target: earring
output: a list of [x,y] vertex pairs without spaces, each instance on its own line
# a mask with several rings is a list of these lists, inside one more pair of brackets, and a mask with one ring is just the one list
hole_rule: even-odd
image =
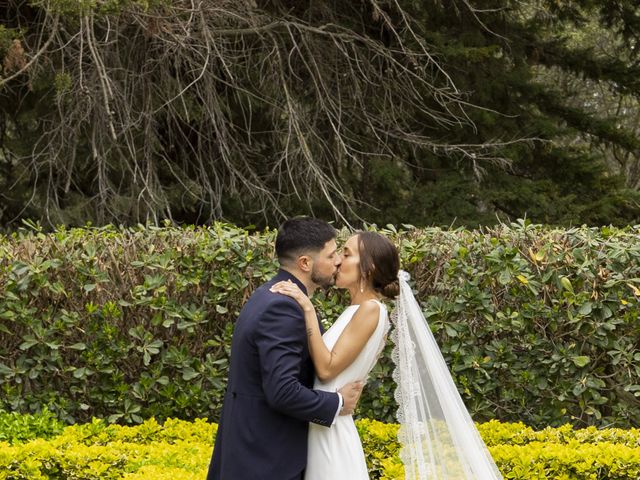
[[360,292],[363,293],[364,291],[362,280],[362,279],[361,277],[360,284]]

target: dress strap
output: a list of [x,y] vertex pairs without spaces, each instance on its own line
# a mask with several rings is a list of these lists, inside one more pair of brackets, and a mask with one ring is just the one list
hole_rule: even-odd
[[372,300],[378,304],[380,308],[380,311],[378,321],[378,327],[376,328],[380,328],[381,325],[385,325],[387,323],[386,321],[388,317],[387,312],[387,308],[385,304],[379,300],[374,298],[375,299],[370,299]]
[[373,298],[369,299],[375,302],[379,304],[378,305],[386,308],[386,306],[379,300],[375,298]]

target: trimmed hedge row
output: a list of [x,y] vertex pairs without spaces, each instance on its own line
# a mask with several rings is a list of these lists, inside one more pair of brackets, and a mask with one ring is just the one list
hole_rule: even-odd
[[[81,422],[97,416],[119,423],[138,423],[148,417],[217,418],[226,379],[228,351],[232,323],[250,292],[277,270],[273,249],[274,231],[252,232],[222,223],[204,228],[106,228],[60,229],[50,234],[26,229],[0,239],[0,408],[33,413],[49,406],[65,422]],[[640,226],[623,229],[601,228],[554,229],[522,222],[479,231],[430,229],[381,230],[400,245],[403,267],[412,274],[417,294],[466,403],[477,420],[523,421],[536,427],[562,424],[640,426]],[[360,404],[359,415],[391,422],[395,413],[389,355],[375,368]],[[347,302],[340,291],[316,297],[319,312],[328,323],[336,317]]]
[[[498,467],[505,479],[550,480],[619,480],[640,478],[640,429],[605,429],[599,430],[594,427],[576,430],[568,424],[558,428],[548,427],[540,431],[535,431],[521,423],[508,424],[494,421],[478,425],[479,431]],[[397,425],[387,424],[364,420],[359,422],[358,428],[367,452],[370,469],[373,477],[383,480],[404,480],[404,469],[398,455],[398,443],[383,443],[394,437],[397,431]],[[378,454],[374,448],[382,448],[383,455]]]
[[[103,421],[94,419],[91,423],[67,427],[58,435],[50,439],[37,439],[26,442],[0,443],[0,480],[81,479],[86,480],[101,479],[192,480],[205,478],[217,426],[201,419],[191,422],[169,419],[162,425],[151,419],[136,427],[109,425]],[[555,429],[549,428],[536,432],[521,424],[504,424],[493,421],[478,425],[480,432],[504,477],[508,479],[599,480],[636,480],[640,474],[640,431],[636,430],[596,429],[574,430],[568,425]],[[395,480],[404,479],[404,471],[398,456],[397,425],[368,420],[358,420],[357,425],[362,441],[372,479]]]
[[0,411],[0,442],[19,443],[38,438],[48,438],[53,437],[61,433],[65,425],[58,420],[49,410],[44,410],[36,415],[26,414],[19,414],[15,412],[6,412]]
[[151,419],[136,427],[108,426],[103,420],[95,420],[91,423],[68,427],[59,435],[49,440],[37,439],[24,443],[0,444],[0,480],[43,480],[53,478],[60,480],[75,479],[87,480],[100,479],[192,480],[204,478],[212,450],[212,442],[217,426],[198,419],[194,423],[169,419],[161,427],[155,420]]

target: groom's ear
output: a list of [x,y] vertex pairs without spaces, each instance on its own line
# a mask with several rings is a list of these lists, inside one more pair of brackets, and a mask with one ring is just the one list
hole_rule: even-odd
[[299,269],[304,272],[311,272],[313,266],[313,262],[312,258],[308,255],[302,255],[297,258],[296,263]]

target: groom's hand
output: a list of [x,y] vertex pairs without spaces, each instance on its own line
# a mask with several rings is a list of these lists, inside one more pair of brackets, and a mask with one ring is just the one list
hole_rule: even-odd
[[349,383],[337,391],[342,395],[344,403],[339,415],[351,415],[354,411],[361,394],[365,383],[360,381],[358,382]]

